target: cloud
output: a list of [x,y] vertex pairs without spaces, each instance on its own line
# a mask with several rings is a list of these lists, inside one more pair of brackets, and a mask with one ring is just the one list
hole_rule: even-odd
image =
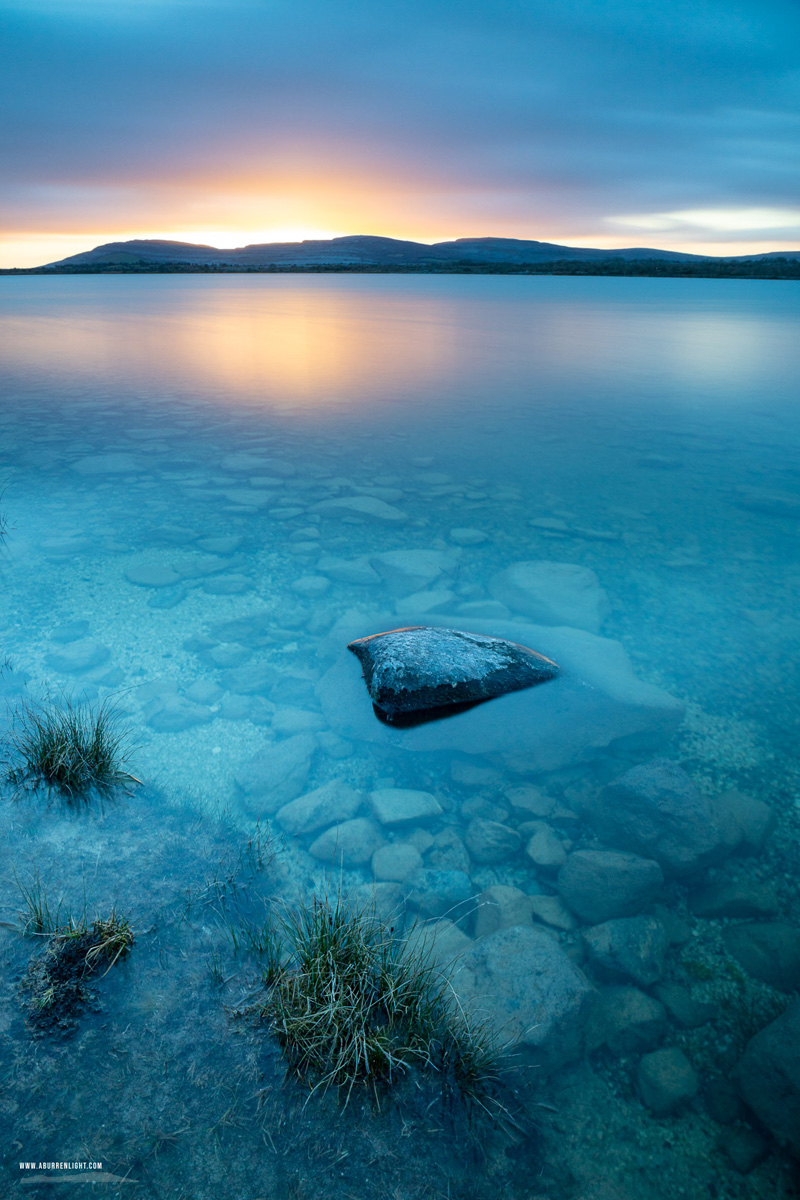
[[[94,227],[152,232],[199,222],[212,229],[296,226],[299,209],[315,227],[430,237],[501,233],[566,239],[617,230],[621,241],[648,228],[676,238],[750,235],[749,228],[727,224],[737,214],[791,208],[799,191],[800,9],[780,0],[767,7],[750,0],[673,0],[672,4],[610,0],[400,0],[205,0],[123,0],[101,4],[67,0],[7,0],[5,8],[4,131],[0,145],[4,166],[0,213],[7,228],[72,232]],[[759,228],[795,238],[793,220],[784,226],[763,223]],[[716,227],[675,214],[722,214]]]

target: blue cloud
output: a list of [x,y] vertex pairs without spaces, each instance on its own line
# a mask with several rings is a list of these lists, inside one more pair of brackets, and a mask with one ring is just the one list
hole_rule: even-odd
[[436,194],[474,196],[479,210],[553,215],[599,228],[606,217],[623,212],[784,206],[800,194],[798,147],[800,96],[800,10],[795,3],[742,0],[675,0],[668,6],[654,0],[480,0],[351,0],[142,0],[99,4],[62,0],[6,0],[4,21],[5,65],[1,101],[7,120],[0,144],[7,190],[0,197],[6,221],[34,207],[44,221],[60,190],[123,189],[135,208],[135,189],[169,188],[194,179],[277,170],[284,161],[352,168],[362,176],[393,169],[398,179]]

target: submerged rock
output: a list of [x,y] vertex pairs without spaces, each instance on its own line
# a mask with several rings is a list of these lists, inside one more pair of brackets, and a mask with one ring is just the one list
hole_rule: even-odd
[[669,1113],[692,1100],[698,1092],[699,1082],[697,1075],[684,1053],[677,1047],[669,1047],[646,1055],[641,1059],[637,1073],[637,1085],[643,1103],[658,1116]]
[[376,790],[370,793],[370,804],[373,815],[382,825],[393,825],[412,824],[430,820],[442,814],[441,805],[431,793],[408,789],[386,788]]
[[407,515],[395,507],[375,497],[363,496],[348,496],[344,497],[328,499],[314,505],[311,511],[318,513],[324,517],[340,518],[388,524],[402,523],[407,520]]
[[558,875],[558,892],[568,908],[581,919],[591,924],[597,924],[611,919],[636,915],[654,899],[663,884],[662,872],[657,862],[627,853],[604,851],[581,850],[571,854]]
[[667,1025],[665,1008],[661,1003],[640,990],[631,986],[622,985],[604,988],[598,993],[592,1006],[586,1032],[586,1048],[591,1052],[605,1045],[616,1055],[632,1054],[655,1049],[666,1032]]
[[295,836],[313,833],[335,822],[343,822],[355,817],[362,803],[362,796],[341,780],[335,779],[292,800],[279,809],[276,815],[278,823],[289,833]]
[[[495,765],[529,776],[589,761],[613,743],[639,754],[673,734],[683,715],[682,705],[663,690],[637,680],[621,644],[579,630],[550,628],[514,622],[470,620],[469,630],[536,648],[559,665],[559,674],[544,687],[529,687],[472,707],[449,720],[430,721],[409,727],[375,720],[370,706],[364,703],[362,673],[345,647],[369,621],[373,628],[391,628],[392,616],[381,610],[345,613],[322,641],[319,656],[335,660],[316,686],[321,709],[333,730],[351,741],[401,749],[412,754],[447,751],[473,756],[489,756]],[[448,626],[447,618],[430,617],[423,624],[433,627]]]
[[531,926],[515,925],[497,931],[479,940],[460,960],[452,982],[459,1001],[472,1019],[488,1021],[502,1042],[513,1042],[525,1057],[547,1068],[559,1066],[578,1057],[580,1053],[582,1028],[587,1002],[593,991],[587,979],[564,952],[551,934]]
[[608,597],[600,586],[597,575],[590,569],[576,564],[541,560],[515,563],[494,577],[490,584],[492,596],[516,612],[523,613],[536,622],[546,625],[578,627],[597,634],[610,608]]
[[800,990],[800,944],[797,927],[787,922],[776,921],[772,922],[750,922],[743,924],[731,925],[724,929],[722,937],[726,949],[748,975],[778,990],[789,992]]
[[590,802],[589,813],[600,835],[613,845],[639,851],[656,860],[668,875],[687,875],[724,857],[726,849],[711,803],[699,790],[685,771],[677,764],[665,759],[656,759],[627,771]]
[[366,818],[355,818],[333,826],[320,835],[309,847],[309,852],[313,857],[322,861],[349,868],[366,864],[381,845],[383,840],[380,831],[373,821]]
[[450,575],[455,571],[458,561],[457,554],[453,552],[424,549],[387,551],[371,557],[371,565],[382,579],[390,593],[396,597],[404,597],[427,588],[440,579],[442,575]]
[[606,974],[613,978],[629,979],[642,987],[648,987],[661,980],[668,943],[666,935],[659,921],[653,918],[637,916],[614,919],[586,930],[583,934],[583,943],[593,965],[602,974]]
[[765,1027],[752,1038],[734,1072],[734,1079],[744,1100],[774,1137],[788,1146],[796,1156],[800,1159],[800,1000],[794,1000],[780,1018]]
[[369,636],[352,642],[347,646],[361,661],[364,679],[374,705],[387,720],[411,723],[421,714],[478,702],[530,687],[556,677],[559,669],[555,663],[526,647],[495,637],[427,626],[416,626]]

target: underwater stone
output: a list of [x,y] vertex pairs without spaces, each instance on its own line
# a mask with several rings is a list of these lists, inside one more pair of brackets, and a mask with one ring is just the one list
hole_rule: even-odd
[[531,898],[518,888],[506,885],[495,885],[482,891],[478,899],[475,926],[475,938],[486,936],[498,930],[516,925],[531,925]]
[[741,509],[772,517],[785,517],[791,519],[800,519],[800,494],[780,491],[772,491],[751,487],[740,487],[736,502]]
[[432,819],[442,814],[441,805],[431,793],[407,789],[386,788],[373,791],[370,795],[370,805],[374,816],[383,825],[415,823]]
[[53,651],[46,656],[47,665],[57,671],[67,674],[80,674],[97,668],[108,660],[110,653],[107,647],[98,642],[86,639],[73,642],[64,646],[59,650]]
[[317,712],[297,707],[288,706],[276,708],[272,722],[273,731],[279,736],[286,736],[297,733],[306,732],[313,732],[324,729],[326,725],[324,718]]
[[525,848],[525,854],[534,866],[539,868],[543,871],[556,871],[566,862],[567,856],[560,839],[553,829],[544,822],[535,821],[527,823],[530,828],[527,831],[530,835]]
[[800,1158],[800,999],[795,999],[782,1015],[759,1031],[749,1042],[742,1057],[734,1070],[733,1078],[744,1101],[778,1141],[789,1146],[794,1155]]
[[589,801],[588,812],[598,833],[604,840],[622,848],[639,851],[656,860],[665,872],[677,876],[689,874],[720,859],[725,850],[710,801],[700,792],[686,772],[677,764],[665,759],[656,759],[629,770]]
[[415,874],[409,882],[414,886],[408,898],[409,905],[418,909],[423,917],[445,917],[458,922],[466,921],[471,917],[474,906],[473,902],[474,890],[468,875],[462,871],[452,870],[439,870],[432,868],[424,868]]
[[51,640],[62,645],[72,643],[86,637],[89,631],[89,623],[85,620],[78,620],[58,626],[50,634]]
[[313,505],[310,511],[318,513],[322,516],[337,518],[356,518],[366,521],[384,524],[398,524],[407,521],[407,514],[378,498],[366,496],[352,496],[326,500]]
[[203,585],[203,591],[210,595],[239,595],[253,589],[254,585],[253,581],[244,574],[233,574],[226,575],[220,575],[215,578],[206,580]]
[[546,625],[578,627],[593,633],[598,632],[610,608],[606,593],[600,586],[596,572],[580,565],[544,560],[515,563],[491,579],[490,590],[493,597],[515,611],[524,614],[535,622]]
[[238,506],[262,509],[274,502],[275,494],[253,489],[238,488],[226,490],[222,496],[231,503]]
[[663,874],[657,862],[627,853],[607,851],[577,851],[570,855],[558,876],[558,891],[566,905],[582,920],[590,924],[596,924],[615,918],[635,915],[654,900],[663,884]]
[[317,561],[316,569],[336,581],[363,586],[379,585],[380,577],[371,565],[367,556],[351,559],[340,558],[332,555],[324,555]]
[[413,925],[406,938],[405,945],[410,952],[423,954],[442,971],[448,974],[458,959],[471,949],[473,941],[459,926],[445,918],[428,922],[423,925]]
[[552,896],[541,894],[535,894],[529,897],[532,917],[534,921],[538,921],[552,928],[565,932],[570,932],[576,928],[577,922],[558,896]]
[[655,1049],[666,1031],[667,1024],[665,1007],[660,1003],[635,987],[621,985],[602,989],[593,1003],[586,1030],[586,1049],[591,1052],[605,1045],[615,1054],[633,1054]]
[[458,998],[469,1016],[476,1020],[488,1020],[503,1044],[513,1039],[516,1051],[549,1070],[580,1057],[582,1028],[588,1000],[594,990],[589,982],[561,948],[552,933],[529,926],[515,925],[491,934],[477,942],[460,960],[452,983]]
[[690,908],[693,915],[707,919],[772,917],[779,911],[780,903],[777,892],[772,885],[753,879],[736,880],[717,877],[693,895],[690,900]]
[[200,539],[197,543],[198,547],[207,552],[226,557],[233,555],[239,548],[243,539],[238,536],[232,536],[230,537],[212,537]]
[[209,708],[191,701],[183,697],[174,696],[161,700],[153,700],[143,709],[148,726],[157,732],[168,733],[182,732],[198,725],[208,723],[213,717]]
[[457,611],[459,615],[471,618],[482,618],[502,620],[507,620],[511,615],[511,610],[505,605],[493,600],[468,601],[459,605]]
[[383,838],[377,825],[368,818],[356,818],[333,826],[320,835],[309,847],[309,854],[322,861],[346,867],[361,866],[369,861],[378,847],[382,844]]
[[458,527],[450,530],[448,537],[454,544],[463,547],[475,546],[483,543],[489,540],[489,535],[480,530],[469,527]]
[[482,864],[496,864],[511,856],[520,849],[522,842],[520,834],[512,828],[500,822],[476,817],[470,821],[464,835],[464,842],[474,862]]
[[125,577],[129,582],[138,586],[158,588],[172,587],[181,582],[181,576],[170,567],[154,564],[129,568],[125,573]]
[[452,574],[457,566],[459,552],[419,549],[388,551],[372,556],[370,560],[372,566],[383,580],[390,593],[396,597],[406,597],[413,593],[425,590],[442,576]]
[[784,992],[800,991],[800,939],[797,926],[784,922],[751,922],[746,924],[732,925],[723,930],[722,937],[726,950],[750,976]]
[[776,812],[766,803],[754,797],[736,790],[730,790],[713,798],[711,802],[715,820],[719,828],[724,844],[730,851],[739,855],[758,854],[776,827]]
[[396,603],[396,609],[399,615],[411,610],[420,617],[424,617],[428,614],[448,611],[452,608],[456,593],[446,588],[418,592],[400,599]]
[[664,982],[656,985],[653,990],[658,1001],[663,1004],[673,1022],[682,1029],[696,1029],[717,1017],[717,1008],[714,1004],[695,999],[688,989],[675,982]]
[[316,748],[316,741],[313,735],[305,733],[267,744],[263,751],[249,759],[235,774],[235,781],[245,795],[258,797],[261,811],[270,816],[301,793],[309,773],[312,756]]
[[[444,870],[455,870],[469,874],[470,868],[470,858],[463,840],[452,827],[448,827],[435,835],[427,849],[429,866]],[[424,832],[419,829],[416,836]]]
[[660,980],[663,972],[668,940],[660,921],[650,917],[631,917],[615,919],[593,927],[583,932],[583,942],[593,964],[610,975],[629,979],[643,987],[648,987]]
[[278,810],[276,818],[285,830],[294,836],[313,833],[330,825],[352,819],[362,804],[362,795],[340,780],[332,780],[322,786],[296,798]]
[[326,593],[330,587],[330,580],[322,575],[311,575],[298,578],[291,585],[291,590],[300,595],[311,599],[320,597]]
[[390,721],[420,713],[488,699],[531,687],[555,677],[559,669],[555,663],[526,647],[494,637],[428,626],[415,626],[357,639],[347,646],[361,662],[364,679],[374,704]]
[[375,879],[379,881],[385,881],[404,882],[422,868],[423,864],[422,857],[417,849],[409,843],[398,842],[381,847],[375,851],[372,860],[372,868]]
[[669,1047],[646,1055],[641,1059],[637,1072],[637,1084],[642,1101],[650,1110],[658,1115],[668,1114],[697,1096],[699,1085],[697,1074],[684,1054],[678,1047]]
[[229,691],[242,695],[263,695],[271,691],[280,677],[278,669],[270,664],[257,663],[228,670],[223,673],[222,680],[223,686]]

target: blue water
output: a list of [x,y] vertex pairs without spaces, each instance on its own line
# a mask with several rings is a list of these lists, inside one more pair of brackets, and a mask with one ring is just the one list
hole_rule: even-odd
[[[293,799],[334,780],[364,795],[390,787],[435,795],[441,819],[378,830],[385,845],[411,847],[425,866],[463,867],[475,894],[500,883],[534,896],[555,894],[555,874],[519,853],[495,864],[469,860],[461,836],[474,816],[516,823],[508,790],[536,786],[570,815],[553,823],[566,854],[591,835],[577,813],[582,797],[655,753],[680,762],[708,797],[736,787],[771,804],[778,825],[761,856],[737,860],[734,876],[777,884],[780,921],[796,923],[800,912],[797,795],[800,490],[800,291],[793,282],[491,277],[106,277],[7,279],[0,286],[0,481],[5,482],[0,636],[9,719],[24,696],[115,700],[136,743],[130,764],[142,790],[103,811],[68,811],[37,799],[5,800],[3,919],[11,926],[21,905],[11,866],[24,881],[37,871],[53,892],[132,912],[143,937],[68,1043],[33,1040],[20,1010],[19,981],[35,946],[4,926],[3,1038],[10,1079],[0,1118],[11,1145],[8,1187],[23,1190],[15,1159],[104,1159],[111,1174],[140,1181],[118,1194],[165,1196],[385,1195],[363,1145],[397,1135],[390,1125],[342,1126],[334,1110],[308,1107],[289,1135],[278,1062],[264,1035],[240,1032],[225,1013],[258,991],[258,965],[233,954],[219,912],[238,886],[248,901],[306,896],[330,886],[332,864],[310,850],[323,828],[294,837],[278,814]],[[544,687],[398,738],[374,721],[346,641],[390,627],[427,622],[517,637],[531,621],[497,581],[512,563],[547,561],[590,568],[606,598],[582,627],[600,638],[599,679],[611,654],[629,686],[658,688],[660,710],[683,705],[683,723],[651,716],[557,753],[539,718]],[[662,1156],[658,1195],[692,1194],[699,1174],[727,1196],[790,1195],[788,1160],[772,1141],[762,1161],[742,1175],[716,1147],[719,1130],[700,1097],[660,1124],[636,1098],[634,1062],[608,1055],[568,1069],[585,1106],[611,1116],[568,1110],[569,1169],[559,1171],[538,1133],[518,1145],[485,1133],[486,1158],[465,1162],[458,1119],[438,1134],[415,1124],[409,1163],[392,1166],[392,1186],[427,1195],[492,1195],[531,1196],[527,1172],[543,1170],[551,1196],[571,1200],[596,1172],[578,1135],[582,1120],[614,1143],[606,1179],[624,1195],[643,1184],[631,1140]],[[691,926],[694,977],[677,947],[666,976],[691,989],[695,999],[755,1013],[756,1027],[668,1028],[665,1045],[681,1044],[705,1085],[729,1073],[748,1036],[785,1006],[787,993],[726,972],[720,921],[692,920],[683,884],[670,884],[662,903]],[[257,821],[281,842],[268,879],[240,866]],[[439,566],[395,577],[377,556],[399,550],[434,552]],[[376,876],[369,854],[333,869],[342,886],[365,896]],[[558,620],[535,620],[540,651],[563,646],[580,678],[580,641],[552,642]],[[402,901],[403,880],[377,876],[386,911]],[[582,963],[579,929],[552,933]],[[221,990],[209,986],[215,954],[223,964]],[[441,1178],[425,1193],[431,1163],[443,1160]],[[289,757],[280,779],[261,766]],[[203,1102],[192,1079],[207,1079]]]

